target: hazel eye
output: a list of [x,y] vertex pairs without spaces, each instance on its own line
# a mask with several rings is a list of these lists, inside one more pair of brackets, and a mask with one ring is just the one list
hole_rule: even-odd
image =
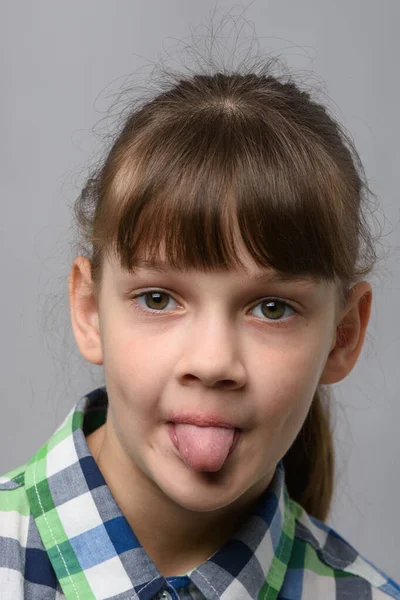
[[258,309],[256,308],[261,307],[261,314],[255,316],[265,317],[269,320],[276,321],[281,321],[286,309],[289,309],[293,313],[298,312],[287,303],[277,298],[271,298],[269,299],[265,299],[256,306],[253,310]]
[[[142,312],[153,313],[167,313],[171,310],[176,309],[179,305],[170,294],[161,290],[149,290],[132,296],[131,301],[135,309]],[[282,318],[288,309],[292,314],[298,312],[293,307],[286,302],[278,298],[265,298],[252,309],[253,313],[256,316],[267,322],[275,322],[277,326],[280,324],[284,325],[290,318]]]
[[131,299],[134,304],[139,304],[139,310],[146,310],[158,312],[164,312],[164,309],[169,305],[169,301],[173,298],[165,292],[157,290],[152,290],[133,296]]

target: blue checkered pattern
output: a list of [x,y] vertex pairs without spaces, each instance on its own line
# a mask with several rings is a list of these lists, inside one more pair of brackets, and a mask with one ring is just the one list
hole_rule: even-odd
[[288,496],[283,463],[279,463],[270,486],[260,498],[253,514],[238,532],[208,560],[189,572],[177,577],[163,577],[138,540],[114,499],[87,445],[85,436],[106,420],[107,396],[105,388],[100,388],[82,398],[74,407],[57,431],[26,465],[13,470],[0,479],[0,599],[51,600],[149,600],[165,598],[176,600],[312,600],[384,600],[390,598],[400,599],[400,586],[364,558],[336,532],[308,514]]

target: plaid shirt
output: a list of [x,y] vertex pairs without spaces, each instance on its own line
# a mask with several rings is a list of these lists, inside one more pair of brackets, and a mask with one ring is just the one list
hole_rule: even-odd
[[78,401],[63,423],[49,440],[25,466],[17,468],[0,478],[0,600],[93,600],[173,600],[274,600],[384,600],[390,598],[400,599],[400,586],[364,558],[332,529],[309,515],[288,496],[283,465],[279,463],[270,486],[261,496],[254,514],[234,536],[205,562],[182,576],[164,578],[144,550],[115,501],[87,446],[85,436],[105,422],[107,405],[106,388],[99,388]]

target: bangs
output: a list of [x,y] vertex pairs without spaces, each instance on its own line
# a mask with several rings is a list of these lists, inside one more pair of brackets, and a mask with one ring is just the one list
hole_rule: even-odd
[[171,267],[181,270],[192,268],[204,271],[242,267],[238,252],[238,238],[258,266],[287,274],[330,280],[339,277],[345,278],[348,255],[341,245],[341,218],[349,190],[342,184],[338,167],[315,134],[302,131],[296,125],[274,114],[274,127],[262,115],[258,121],[246,119],[246,112],[221,110],[213,114],[193,116],[187,121],[181,116],[143,131],[124,155],[118,157],[119,165],[107,191],[103,215],[103,234],[108,250],[115,253],[123,268],[130,270],[144,260],[151,265],[164,253]]

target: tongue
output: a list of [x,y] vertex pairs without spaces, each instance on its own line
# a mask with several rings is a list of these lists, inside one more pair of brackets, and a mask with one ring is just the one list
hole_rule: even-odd
[[179,450],[186,464],[195,471],[209,471],[214,472],[220,470],[227,458],[230,448],[232,447],[235,430],[233,428],[213,427],[200,427],[188,424],[179,424],[175,423],[175,431],[178,442]]

